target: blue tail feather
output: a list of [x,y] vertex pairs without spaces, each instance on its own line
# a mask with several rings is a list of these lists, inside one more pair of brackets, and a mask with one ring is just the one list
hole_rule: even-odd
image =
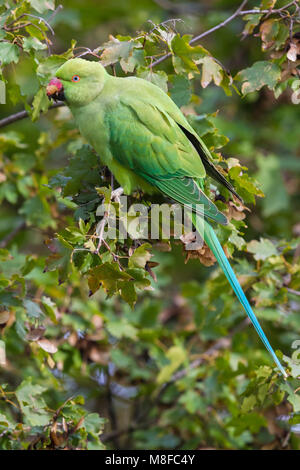
[[270,353],[280,371],[286,379],[287,375],[279,361],[274,351],[260,325],[245,295],[231,266],[213,229],[207,221],[198,217],[193,214],[193,222],[195,225],[201,236],[203,236],[205,241],[213,253],[227,278],[239,300],[246,312],[266,348]]

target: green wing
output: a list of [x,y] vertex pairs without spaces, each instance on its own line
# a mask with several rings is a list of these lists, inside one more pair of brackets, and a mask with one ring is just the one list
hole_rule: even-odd
[[198,154],[207,173],[210,176],[225,187],[239,199],[243,202],[241,197],[237,193],[229,181],[218,170],[213,163],[210,152],[200,137],[199,137],[175,103],[171,100],[167,94],[149,82],[133,77],[125,80],[129,84],[129,88],[132,88],[131,84],[134,83],[135,87],[134,93],[137,94],[140,87],[143,87],[143,95],[139,97],[147,107],[147,103],[151,103],[158,108],[160,112],[167,113],[168,117],[172,119],[174,124],[178,126],[190,142]]
[[[205,169],[197,152],[192,144],[166,109],[165,103],[152,94],[148,95],[148,90],[146,85],[144,94],[142,90],[132,90],[125,89],[118,99],[106,114],[106,122],[109,132],[111,154],[123,167],[128,168],[167,195],[179,203],[192,205],[194,211],[219,223],[226,224],[228,220],[207,197],[201,189],[198,183],[205,177]],[[170,107],[168,100],[173,104],[169,97],[162,92],[164,99]],[[180,118],[185,120],[178,108],[174,105]]]

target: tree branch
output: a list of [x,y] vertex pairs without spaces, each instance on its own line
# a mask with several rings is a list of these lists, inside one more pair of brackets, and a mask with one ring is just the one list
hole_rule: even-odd
[[63,5],[59,4],[52,14],[50,16],[47,21],[48,21],[49,24],[55,17],[59,12],[60,11],[63,9]]
[[[242,9],[246,4],[248,0],[244,0],[239,7],[232,15],[222,22],[197,36],[193,37],[189,44],[194,44],[202,38],[223,27],[230,22],[236,17],[239,15]],[[152,63],[152,67],[156,66],[168,58],[172,56],[171,51],[163,56]]]
[[[18,112],[0,120],[0,128],[4,127],[12,123],[23,119],[29,116],[29,115],[28,111],[24,110],[19,112]],[[58,102],[51,105],[49,109],[52,109],[66,105],[62,102]]]
[[18,233],[26,228],[26,222],[24,221],[18,225],[10,232],[0,241],[0,248],[2,249],[7,247],[7,246],[13,239]]

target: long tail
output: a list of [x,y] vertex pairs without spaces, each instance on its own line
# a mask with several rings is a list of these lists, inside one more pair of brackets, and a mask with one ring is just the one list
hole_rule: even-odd
[[287,375],[279,361],[274,351],[260,325],[238,281],[238,280],[225,255],[221,245],[213,229],[207,221],[194,214],[193,215],[193,222],[196,228],[207,244],[213,253],[227,278],[239,300],[245,310],[256,330],[266,348],[270,353],[280,371],[286,379]]

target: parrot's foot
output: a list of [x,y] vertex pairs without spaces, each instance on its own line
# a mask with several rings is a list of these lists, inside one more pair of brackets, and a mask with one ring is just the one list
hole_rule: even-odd
[[99,222],[96,228],[96,233],[98,237],[98,243],[97,248],[94,253],[97,254],[99,254],[100,249],[104,240],[103,238],[104,230],[108,220],[108,212],[105,212],[103,219]]
[[122,194],[124,193],[124,189],[121,187],[118,188],[111,192],[111,200],[115,200],[116,202],[120,203],[120,199],[119,199]]
[[[104,232],[104,229],[108,221],[109,215],[109,206],[107,212],[106,210],[102,219],[98,224],[96,228],[96,233],[98,237],[98,245],[96,251],[93,253],[98,254],[99,254],[100,249],[104,240],[103,236]],[[115,201],[120,204],[120,197],[124,192],[124,188],[120,187],[115,190],[111,192],[111,196],[110,199],[111,201]]]

